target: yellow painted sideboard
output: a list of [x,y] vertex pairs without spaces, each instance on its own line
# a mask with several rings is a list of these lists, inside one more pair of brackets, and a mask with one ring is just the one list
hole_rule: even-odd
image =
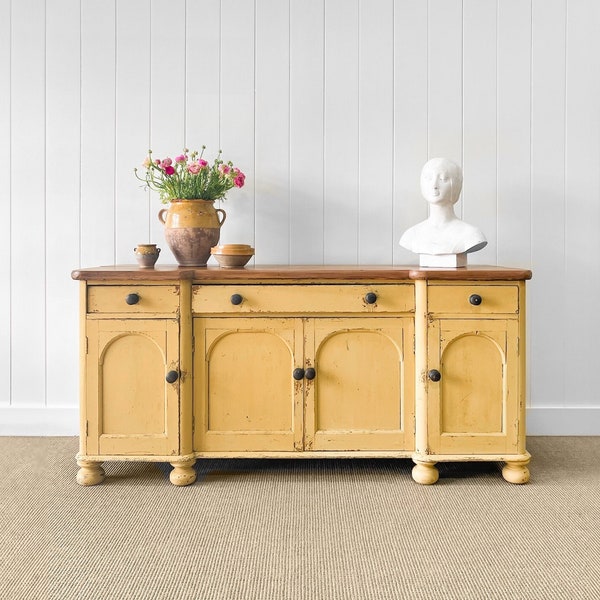
[[437,461],[503,461],[503,477],[514,484],[527,482],[529,455],[525,448],[525,281],[532,276],[528,270],[493,267],[430,269],[411,267],[257,267],[241,269],[115,266],[76,270],[72,275],[81,285],[81,425],[78,484],[95,485],[105,478],[102,462],[120,460],[171,462],[171,483],[184,486],[195,482],[195,460],[210,457],[410,457],[414,461],[413,480],[429,485],[438,480]]

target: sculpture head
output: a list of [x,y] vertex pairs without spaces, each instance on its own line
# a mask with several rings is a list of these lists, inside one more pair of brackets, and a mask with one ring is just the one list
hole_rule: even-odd
[[448,204],[453,205],[458,201],[462,187],[462,171],[456,164],[445,158],[433,158],[424,165],[421,175],[421,191],[424,198],[431,204]]

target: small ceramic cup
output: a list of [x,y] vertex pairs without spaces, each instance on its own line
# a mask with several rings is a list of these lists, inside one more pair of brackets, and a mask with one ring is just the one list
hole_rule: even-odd
[[156,244],[139,244],[134,250],[135,256],[140,268],[153,268],[159,256],[161,249],[157,248]]

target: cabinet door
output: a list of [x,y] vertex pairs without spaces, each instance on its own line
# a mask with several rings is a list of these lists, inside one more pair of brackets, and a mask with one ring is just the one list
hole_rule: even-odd
[[428,369],[438,370],[442,378],[437,381],[428,380],[428,407],[429,451],[438,454],[494,454],[517,451],[520,404],[518,374],[518,322],[514,320],[495,319],[449,320],[440,319],[431,322],[429,332]]
[[179,371],[178,361],[179,351],[179,328],[176,320],[89,320],[87,326],[88,347],[87,362],[87,453],[103,455],[152,455],[165,456],[178,454],[179,438],[178,421],[179,399],[179,378],[173,383],[167,383],[165,376],[169,370]]
[[414,378],[413,319],[393,318],[322,318],[308,321],[306,325],[306,368],[315,368],[315,379],[305,381],[306,391],[305,450],[413,450]]
[[302,321],[298,319],[285,319],[252,317],[244,318],[225,317],[221,318],[194,318],[195,349],[194,354],[194,450],[199,451],[231,452],[254,451],[290,451],[302,449],[302,382],[293,380],[293,369],[302,365]]

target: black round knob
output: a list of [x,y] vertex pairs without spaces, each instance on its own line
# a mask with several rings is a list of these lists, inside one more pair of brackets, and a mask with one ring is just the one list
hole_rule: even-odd
[[305,374],[305,373],[304,369],[300,368],[296,368],[293,372],[293,378],[298,381],[302,380],[304,378]]
[[126,296],[125,300],[128,305],[134,305],[138,303],[140,299],[140,296],[136,293],[131,293]]
[[307,380],[313,380],[316,376],[316,372],[314,368],[310,367],[311,368],[307,368],[305,372],[305,376]]
[[428,378],[433,382],[437,382],[441,380],[441,373],[437,370],[433,369],[428,372]]
[[179,378],[179,374],[176,370],[172,370],[167,373],[165,378],[168,383],[174,383]]
[[243,301],[243,297],[239,294],[236,293],[231,296],[230,300],[233,305],[240,305]]
[[482,298],[479,294],[473,294],[469,296],[469,303],[475,306],[479,306],[482,302]]
[[377,300],[377,295],[373,292],[369,292],[365,295],[364,299],[367,304],[375,304]]

